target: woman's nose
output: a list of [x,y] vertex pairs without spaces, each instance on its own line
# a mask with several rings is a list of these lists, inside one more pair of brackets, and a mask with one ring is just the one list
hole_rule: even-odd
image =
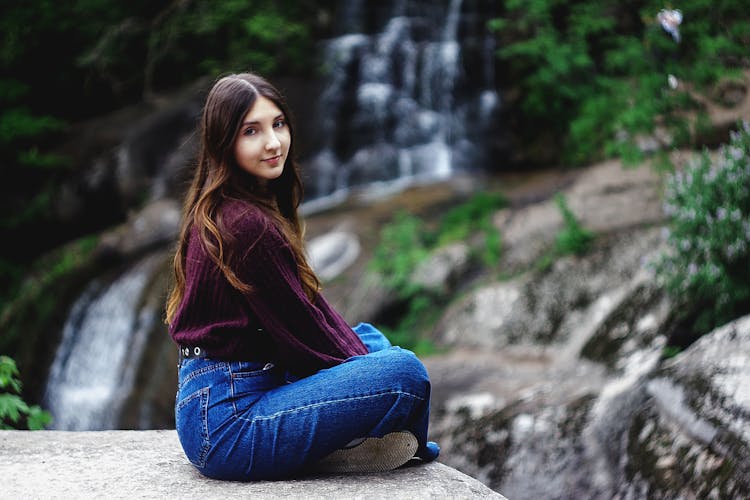
[[269,138],[266,144],[266,149],[269,150],[275,150],[279,148],[281,144],[275,132],[271,131],[269,135]]

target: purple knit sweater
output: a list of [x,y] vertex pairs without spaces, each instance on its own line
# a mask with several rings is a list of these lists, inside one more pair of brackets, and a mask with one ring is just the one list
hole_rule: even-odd
[[294,257],[289,244],[272,219],[255,206],[237,199],[223,203],[220,213],[237,254],[235,272],[240,279],[254,288],[250,294],[244,295],[232,287],[207,254],[194,227],[190,237],[185,261],[186,285],[183,298],[169,329],[171,337],[180,345],[201,346],[215,359],[232,360],[275,361],[297,375],[307,375],[342,362],[349,357],[367,353],[367,349],[353,330],[320,294],[311,302],[304,292]]

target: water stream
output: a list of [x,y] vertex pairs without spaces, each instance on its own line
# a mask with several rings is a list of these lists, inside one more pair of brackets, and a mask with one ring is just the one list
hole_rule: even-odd
[[162,255],[153,255],[143,259],[109,284],[98,280],[92,282],[74,304],[63,329],[62,339],[50,372],[43,400],[43,406],[52,413],[54,420],[52,428],[63,430],[96,430],[116,428],[122,405],[129,395],[148,332],[160,315],[139,307],[145,287],[158,266],[164,263]]

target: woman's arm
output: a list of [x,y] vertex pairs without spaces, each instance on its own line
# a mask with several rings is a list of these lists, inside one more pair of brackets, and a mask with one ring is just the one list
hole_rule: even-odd
[[320,295],[311,301],[304,292],[292,251],[289,244],[276,226],[256,209],[233,224],[236,228],[233,232],[240,247],[246,246],[250,248],[237,262],[237,273],[239,278],[253,287],[253,291],[245,298],[267,334],[271,335],[281,355],[289,364],[290,369],[303,373],[312,373],[320,369],[338,364],[350,356],[367,353],[367,349],[343,318]]

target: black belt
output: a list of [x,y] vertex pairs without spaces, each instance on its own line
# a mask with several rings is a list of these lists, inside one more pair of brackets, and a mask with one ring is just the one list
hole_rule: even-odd
[[205,358],[209,356],[204,349],[198,346],[179,346],[179,355],[180,359],[193,358]]

